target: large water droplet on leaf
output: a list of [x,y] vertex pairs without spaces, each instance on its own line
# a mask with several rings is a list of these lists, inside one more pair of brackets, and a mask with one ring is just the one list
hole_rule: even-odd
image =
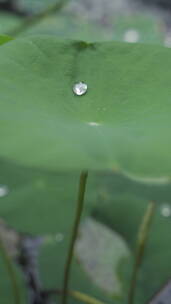
[[76,95],[80,96],[85,94],[87,91],[88,87],[86,83],[80,82],[78,83],[76,83],[73,87],[73,91]]

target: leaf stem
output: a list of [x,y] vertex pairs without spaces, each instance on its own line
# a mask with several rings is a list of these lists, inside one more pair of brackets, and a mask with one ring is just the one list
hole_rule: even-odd
[[143,260],[144,253],[147,242],[148,237],[149,235],[151,224],[153,217],[155,209],[155,203],[152,201],[151,201],[148,206],[145,214],[140,225],[140,226],[137,239],[137,246],[135,258],[132,275],[129,293],[128,298],[128,304],[132,304],[134,303],[136,287],[137,283],[138,273]]
[[[73,298],[84,303],[89,304],[105,304],[105,303],[93,297],[79,291],[72,290],[68,290],[67,294]],[[52,293],[57,293],[55,294],[59,295],[63,294],[62,290],[57,290],[54,292]]]
[[91,304],[104,304],[103,302],[95,298],[81,292],[73,290],[70,290],[69,293],[70,296],[84,303]]
[[9,276],[11,283],[13,294],[14,300],[14,304],[21,304],[20,290],[18,284],[17,276],[12,263],[10,256],[9,256],[4,244],[1,235],[0,238],[0,248],[1,254]]
[[66,4],[67,0],[59,0],[58,2],[54,4],[49,6],[48,8],[41,12],[37,14],[30,16],[26,18],[25,19],[21,24],[10,31],[9,30],[8,35],[13,36],[17,36],[21,33],[28,29],[28,28],[33,26],[37,24],[50,15],[56,12],[61,10],[64,6]]
[[88,173],[87,171],[83,171],[80,176],[79,187],[77,204],[75,218],[73,227],[72,232],[71,239],[69,247],[68,254],[67,258],[64,272],[63,291],[62,300],[62,304],[66,304],[67,302],[68,289],[70,274],[72,261],[73,257],[74,247],[78,232],[78,230],[83,209],[85,192],[86,188],[86,184]]

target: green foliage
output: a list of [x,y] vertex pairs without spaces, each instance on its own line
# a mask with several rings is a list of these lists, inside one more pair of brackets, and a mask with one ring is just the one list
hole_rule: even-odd
[[[171,148],[169,139],[170,119],[170,64],[170,50],[165,48],[112,42],[91,44],[78,42],[59,42],[55,37],[36,37],[27,39],[18,39],[1,47],[0,60],[0,95],[1,117],[0,124],[1,146],[0,155],[26,165],[52,169],[112,169],[124,171],[134,175],[152,177],[171,176],[170,152]],[[86,95],[79,97],[74,95],[72,89],[74,83],[82,80],[88,84],[88,91]]]
[[[157,209],[144,260],[140,270],[135,303],[144,304],[170,276],[170,233],[171,225],[170,218],[162,217],[161,210],[164,202],[171,206],[171,166],[170,157],[171,153],[170,134],[170,85],[171,69],[170,50],[161,47],[113,42],[104,42],[104,40],[126,41],[126,33],[131,30],[138,32],[138,43],[163,44],[163,27],[159,20],[143,13],[129,16],[115,16],[106,23],[101,20],[89,22],[78,14],[67,10],[62,13],[47,17],[38,24],[23,32],[22,36],[36,36],[12,41],[9,36],[0,36],[0,44],[8,43],[0,47],[0,135],[1,139],[0,156],[0,183],[9,185],[10,194],[0,199],[0,215],[10,226],[20,232],[44,237],[45,241],[41,248],[39,257],[40,273],[45,288],[62,288],[63,274],[75,210],[75,204],[78,187],[79,172],[83,169],[90,169],[83,220],[93,217],[99,226],[104,228],[104,233],[100,232],[95,250],[100,252],[97,259],[94,255],[96,251],[88,248],[88,262],[97,261],[99,282],[104,279],[107,262],[119,286],[119,293],[116,285],[110,293],[99,287],[96,280],[88,277],[82,257],[75,256],[71,278],[71,288],[90,294],[108,303],[126,304],[138,228],[147,206],[149,200],[156,200]],[[6,34],[22,23],[23,19],[6,14],[0,14],[0,32]],[[36,13],[42,11],[50,4],[57,1],[44,1],[19,0],[19,6],[24,10]],[[11,285],[1,258],[0,267],[2,271],[2,304],[12,303]],[[74,95],[72,88],[76,81],[85,81],[88,85],[88,93],[80,97]],[[17,268],[17,276],[21,287],[22,303],[26,303],[25,294],[21,272]],[[116,240],[107,247],[104,234],[112,230]],[[127,249],[121,248],[122,255],[130,253],[130,257],[121,261],[118,246],[122,243]],[[68,41],[59,41],[64,38],[90,42]],[[86,255],[86,242],[82,247]],[[89,43],[93,41],[103,41],[100,43]],[[103,237],[103,247],[99,240]]]
[[[0,214],[11,226],[21,232],[36,235],[47,236],[47,241],[42,247],[39,261],[44,285],[48,288],[56,288],[62,286],[62,281],[64,266],[75,209],[75,205],[79,174],[76,172],[55,173],[47,170],[35,169],[19,166],[2,160],[0,164],[1,169],[0,174],[1,183],[8,184],[10,191],[9,195],[0,199]],[[133,256],[137,232],[140,222],[144,214],[149,199],[158,200],[158,204],[154,221],[152,227],[144,262],[141,268],[140,277],[138,283],[136,302],[141,304],[145,303],[170,276],[170,259],[171,249],[169,244],[171,224],[170,218],[166,218],[161,215],[161,207],[164,201],[171,205],[171,188],[170,184],[161,186],[141,185],[117,174],[111,174],[102,172],[101,174],[90,174],[88,184],[86,196],[86,201],[83,219],[90,216],[109,227],[122,236],[130,249]],[[125,260],[118,267],[117,271],[122,284],[122,296],[115,301],[93,283],[84,271],[81,264],[75,260],[72,269],[71,288],[85,292],[109,303],[126,303],[127,291],[130,281],[130,273],[132,265],[132,260]],[[4,303],[11,303],[9,290],[10,286],[8,283],[4,284]],[[60,233],[64,234],[64,239],[58,242],[56,236]]]
[[[79,173],[56,173],[49,171],[39,170],[35,170],[24,167],[20,167],[2,160],[1,167],[0,180],[10,188],[10,195],[0,199],[1,201],[0,212],[2,217],[14,228],[21,232],[36,235],[47,236],[47,241],[42,248],[40,258],[41,270],[41,274],[44,284],[47,288],[53,288],[62,287],[63,272],[64,268],[75,210],[75,202],[77,194]],[[101,290],[94,286],[78,264],[74,262],[71,283],[72,287],[89,293],[102,299],[106,298]],[[94,198],[98,184],[98,180],[90,176],[90,183],[87,198],[87,204],[84,216],[89,215],[89,210],[95,203]],[[7,289],[10,285],[6,285],[6,297],[3,303],[10,303],[10,292],[7,293]],[[61,232],[64,236],[64,240],[61,242],[56,241],[56,235]]]
[[0,45],[4,45],[3,44],[8,42],[12,40],[12,38],[8,36],[4,35],[1,35],[0,38]]
[[[171,225],[170,217],[164,217],[162,214],[162,209],[166,202],[171,207],[171,184],[158,186],[155,185],[139,184],[120,175],[106,173],[103,176],[99,184],[99,196],[98,205],[93,208],[92,214],[96,220],[101,221],[124,237],[133,252],[135,250],[136,238],[140,223],[150,200],[156,201],[156,208],[155,215],[148,241],[148,245],[145,252],[145,258],[140,270],[137,292],[135,303],[148,303],[148,301],[151,297],[170,277],[170,266],[169,257],[171,253],[171,249],[169,245],[169,232]],[[124,268],[120,270],[124,278],[127,277],[125,288],[128,288],[130,282],[129,279],[129,271],[132,266],[129,264]]]

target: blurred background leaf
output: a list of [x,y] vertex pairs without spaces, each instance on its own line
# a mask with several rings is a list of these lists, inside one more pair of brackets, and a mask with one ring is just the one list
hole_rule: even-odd
[[[104,2],[103,0],[84,1],[70,0],[60,12],[60,13],[54,14],[45,19],[37,25],[22,33],[22,35],[45,34],[55,35],[60,38],[65,39],[65,38],[92,41],[116,40],[119,41],[130,41],[128,31],[133,30],[138,33],[132,42],[155,43],[163,44],[165,39],[166,29],[165,18],[161,15],[155,12],[147,10],[147,8],[142,6],[140,1],[139,3],[130,0],[114,1],[108,0]],[[19,11],[28,14],[35,14],[40,12],[47,8],[50,5],[56,2],[55,0],[48,1],[46,0],[41,1],[25,0],[18,0],[17,8],[19,8]],[[11,14],[1,13],[0,18],[0,27],[1,33],[7,33],[21,23],[24,18]]]
[[[144,304],[170,276],[170,258],[171,251],[170,240],[171,218],[171,184],[158,186],[142,184],[141,185],[118,174],[103,172],[101,174],[91,173],[89,178],[83,220],[90,216],[100,223],[102,223],[116,233],[121,236],[131,253],[131,257],[119,263],[116,269],[122,288],[122,292],[118,299],[118,293],[114,293],[115,303],[125,303],[128,289],[134,249],[135,249],[136,237],[139,224],[146,209],[149,199],[157,200],[157,209],[150,236],[144,262],[141,268],[136,297],[136,302]],[[39,259],[40,267],[40,272],[44,287],[51,288],[61,287],[65,260],[75,207],[76,194],[78,185],[78,172],[55,173],[38,169],[32,169],[15,165],[4,160],[1,160],[1,166],[0,179],[1,185],[7,185],[9,190],[8,194],[0,197],[0,213],[3,218],[8,224],[19,232],[26,233],[37,236],[43,236],[45,241],[40,250],[40,255]],[[99,298],[109,303],[113,303],[113,298],[95,283],[84,270],[84,266],[81,261],[75,258],[72,270],[71,287]],[[4,297],[10,300],[9,286],[9,285],[4,286]],[[111,264],[111,268],[115,271],[114,265],[111,259],[107,258],[106,262]],[[89,255],[93,255],[93,248],[88,247]],[[112,250],[114,255],[114,249],[119,245],[115,244]],[[102,248],[99,254],[103,254],[103,245]]]

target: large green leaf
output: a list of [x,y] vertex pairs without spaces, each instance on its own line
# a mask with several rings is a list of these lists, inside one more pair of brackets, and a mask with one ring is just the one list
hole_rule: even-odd
[[[1,144],[0,155],[30,166],[36,166],[54,169],[115,169],[125,171],[131,174],[152,177],[171,176],[171,145],[169,129],[171,125],[170,119],[171,107],[170,99],[171,51],[163,47],[147,46],[137,44],[133,45],[115,42],[90,44],[82,42],[59,42],[55,37],[36,37],[27,39],[19,39],[2,46],[0,50],[0,128]],[[72,88],[76,81],[85,81],[88,85],[88,93],[82,97],[74,95]]]

